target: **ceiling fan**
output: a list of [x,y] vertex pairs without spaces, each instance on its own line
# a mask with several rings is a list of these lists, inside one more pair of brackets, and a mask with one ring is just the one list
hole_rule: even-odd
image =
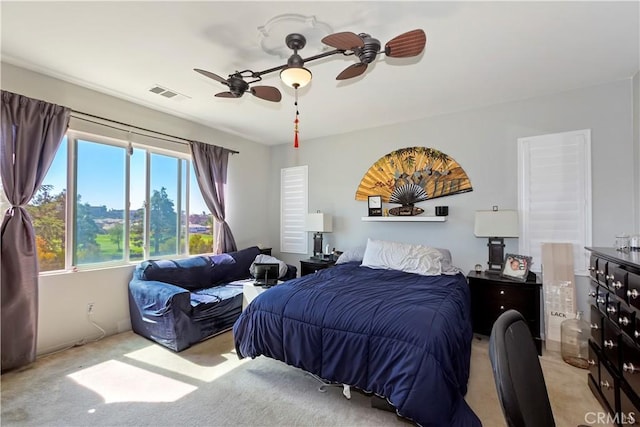
[[[237,71],[226,79],[223,78],[214,73],[200,69],[194,69],[194,71],[219,82],[228,87],[229,90],[215,94],[216,97],[231,98],[240,98],[244,93],[248,91],[253,95],[257,97],[268,101],[277,102],[281,101],[281,92],[276,88],[272,86],[250,86],[250,84],[260,81],[261,79],[260,75],[249,70]],[[254,78],[255,80],[247,82],[244,78]]]
[[[324,37],[322,42],[341,51],[346,55],[354,55],[358,57],[359,62],[348,67],[341,72],[336,78],[338,80],[344,80],[359,76],[365,72],[369,63],[373,62],[379,53],[382,53],[380,41],[365,33],[356,34],[351,32],[340,32]],[[418,29],[401,34],[386,43],[384,50],[385,55],[390,57],[403,58],[416,56],[423,52],[426,42],[426,36],[423,30]]]
[[[369,64],[375,60],[378,54],[382,53],[390,57],[403,58],[416,56],[423,52],[426,42],[426,35],[422,29],[417,29],[402,34],[392,39],[386,43],[382,52],[380,41],[365,33],[342,32],[329,35],[322,39],[323,43],[336,49],[328,51],[303,59],[298,55],[298,51],[305,46],[306,40],[304,36],[296,33],[287,35],[285,42],[294,52],[287,63],[273,68],[257,72],[249,70],[237,71],[225,79],[211,72],[201,69],[193,69],[198,73],[217,81],[228,87],[228,91],[217,93],[215,97],[232,98],[239,98],[247,91],[259,98],[273,102],[279,102],[282,97],[280,91],[272,86],[249,86],[262,80],[261,76],[275,71],[282,70],[281,77],[288,85],[296,89],[311,81],[311,73],[303,67],[305,63],[336,54],[342,54],[346,56],[356,55],[360,61],[348,67],[337,76],[336,80],[344,80],[359,76],[365,72]],[[287,71],[297,69],[305,70],[307,74],[306,81],[302,84],[291,81],[285,80],[283,74]],[[249,82],[244,79],[254,79]]]

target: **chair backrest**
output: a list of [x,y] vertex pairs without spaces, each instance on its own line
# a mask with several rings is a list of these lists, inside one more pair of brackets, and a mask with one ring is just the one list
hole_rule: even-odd
[[507,424],[511,427],[540,427],[555,426],[554,420],[543,375],[534,341],[528,326],[522,315],[517,310],[508,310],[497,319],[493,326],[490,338],[489,351],[497,392]]

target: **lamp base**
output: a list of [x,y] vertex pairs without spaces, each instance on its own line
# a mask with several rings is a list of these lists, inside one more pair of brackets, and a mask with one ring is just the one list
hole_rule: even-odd
[[314,243],[313,256],[316,257],[322,257],[323,253],[323,237],[322,233],[318,232],[315,232],[313,236]]
[[488,239],[488,244],[487,244],[489,253],[488,272],[501,273],[504,263],[504,239],[500,237],[492,237]]

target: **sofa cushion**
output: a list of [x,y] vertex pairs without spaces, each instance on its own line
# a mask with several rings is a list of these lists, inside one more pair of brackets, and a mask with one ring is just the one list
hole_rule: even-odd
[[249,269],[256,256],[260,254],[258,246],[254,246],[234,252],[211,256],[209,258],[212,264],[211,277],[211,285],[227,283],[237,280],[244,279],[250,277]]
[[172,260],[153,260],[145,261],[141,264],[143,271],[143,280],[150,280],[174,284],[190,291],[210,287],[211,283],[212,265],[211,261],[208,257],[200,256],[182,259]]

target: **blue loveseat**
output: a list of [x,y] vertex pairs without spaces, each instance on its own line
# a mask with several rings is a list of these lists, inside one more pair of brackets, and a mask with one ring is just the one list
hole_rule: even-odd
[[[230,329],[242,311],[242,286],[230,285],[233,281],[250,278],[249,268],[261,251],[255,246],[234,252],[211,256],[206,255],[174,260],[150,260],[142,262],[136,268],[129,284],[129,305],[132,328],[134,332],[176,351],[181,351],[200,341]],[[288,280],[296,277],[296,267],[289,265],[287,273],[281,280]]]

